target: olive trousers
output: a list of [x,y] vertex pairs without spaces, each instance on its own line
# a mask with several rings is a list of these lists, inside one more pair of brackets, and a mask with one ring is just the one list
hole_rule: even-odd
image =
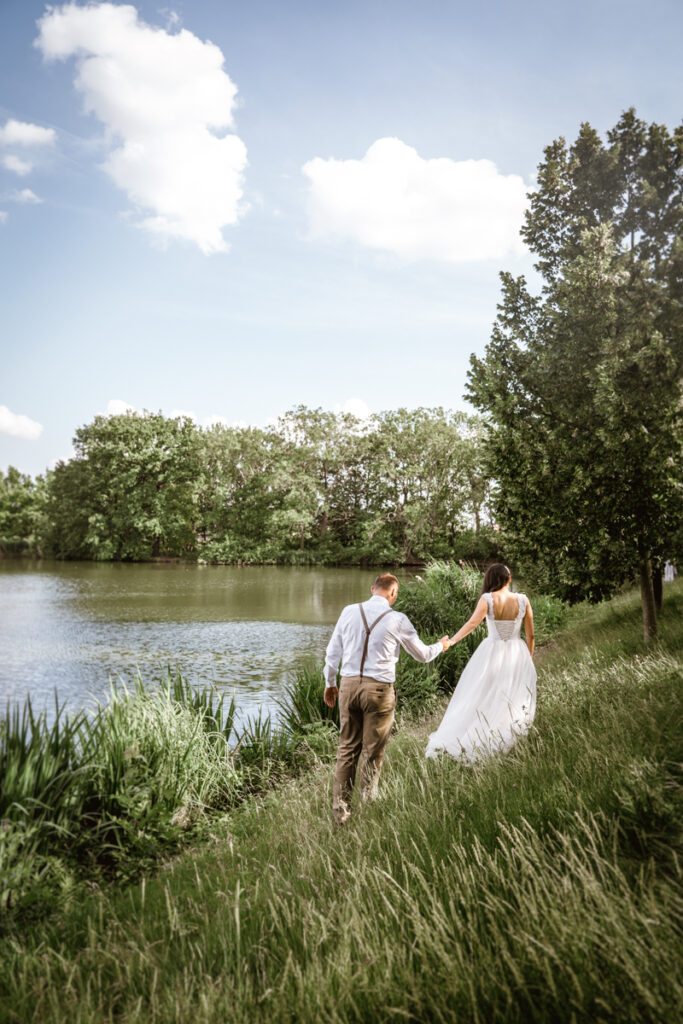
[[366,676],[342,677],[339,692],[340,722],[340,735],[333,789],[333,813],[336,821],[341,824],[348,819],[357,767],[362,756],[360,789],[362,798],[371,802],[377,795],[379,778],[383,757],[390,735],[394,719],[396,698],[393,684],[380,682]]

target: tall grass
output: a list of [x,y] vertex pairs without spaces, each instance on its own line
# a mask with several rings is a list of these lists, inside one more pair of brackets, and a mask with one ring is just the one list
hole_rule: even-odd
[[[82,879],[133,878],[189,840],[211,832],[215,819],[244,800],[333,755],[339,716],[324,704],[322,667],[309,664],[294,670],[277,707],[277,725],[268,714],[260,714],[236,730],[234,703],[211,688],[193,689],[180,674],[169,675],[162,687],[147,690],[139,679],[132,688],[112,687],[108,700],[83,713],[68,714],[57,703],[52,725],[45,713],[35,714],[29,699],[22,708],[12,707],[0,724],[0,910],[4,910],[4,925],[49,911],[63,899],[72,899]],[[452,631],[470,615],[481,587],[478,572],[440,563],[427,568],[422,579],[402,587],[398,607],[410,616],[422,636],[429,640]],[[397,691],[402,720],[434,711],[442,692],[450,692],[482,632],[478,631],[432,665],[419,665],[404,655],[399,664]],[[538,620],[557,628],[558,605],[547,599]]]
[[146,866],[161,850],[176,845],[181,832],[207,807],[222,809],[233,805],[240,785],[229,741],[234,722],[235,704],[209,690],[194,690],[178,675],[154,691],[146,691],[139,679],[133,688],[112,687],[108,702],[97,704],[90,713],[66,714],[56,701],[54,721],[49,725],[46,713],[34,714],[30,700],[21,708],[10,708],[0,724],[0,816],[3,822],[0,837],[0,906],[7,912],[39,912],[72,889],[77,876],[104,872],[124,875]]
[[681,742],[680,698],[683,589],[678,583],[667,592],[660,645],[646,652],[640,643],[626,656],[618,648],[641,632],[637,594],[576,618],[539,665],[539,707],[534,729],[511,753],[467,769],[447,757],[428,762],[423,755],[430,721],[404,728],[389,746],[379,802],[360,808],[343,830],[330,820],[330,768],[322,768],[243,804],[229,815],[218,840],[175,859],[157,876],[127,889],[98,893],[38,930],[29,929],[6,942],[0,958],[0,996],[8,1021],[90,1022],[119,1019],[129,1022],[315,1022],[373,1024],[380,1021],[669,1023],[681,1016],[681,988],[678,971],[683,906],[677,844],[680,839],[680,792],[675,785]]
[[208,833],[224,812],[334,753],[337,713],[323,707],[321,671],[303,665],[287,683],[277,728],[269,714],[260,713],[238,728],[235,723],[235,702],[211,688],[193,689],[180,674],[170,675],[161,686],[147,690],[139,678],[132,688],[112,686],[108,699],[83,712],[67,713],[55,698],[54,719],[51,723],[45,711],[35,714],[29,698],[22,707],[9,707],[0,729],[0,930],[49,911],[74,897],[82,880],[131,879],[150,869],[155,860]]

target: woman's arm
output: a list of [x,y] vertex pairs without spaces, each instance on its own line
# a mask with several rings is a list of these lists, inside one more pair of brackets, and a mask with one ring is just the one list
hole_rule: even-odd
[[533,657],[535,646],[534,625],[532,608],[530,603],[527,598],[526,605],[526,609],[524,617],[524,626],[526,638],[526,642],[531,656]]
[[450,647],[458,642],[479,626],[487,614],[488,608],[486,598],[482,595],[479,600],[474,612],[470,618],[450,640]]

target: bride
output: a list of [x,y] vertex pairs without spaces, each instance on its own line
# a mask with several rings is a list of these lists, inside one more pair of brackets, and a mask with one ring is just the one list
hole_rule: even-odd
[[[477,648],[463,671],[438,729],[429,736],[426,757],[434,757],[442,750],[466,762],[472,762],[479,757],[510,749],[516,740],[527,731],[534,719],[536,702],[536,671],[533,664],[534,636],[532,607],[525,595],[512,593],[510,589],[511,571],[503,564],[493,564],[486,570],[481,597],[472,616],[450,640],[451,646],[473,631],[487,617],[488,635]],[[522,620],[525,628],[526,643],[519,637]]]

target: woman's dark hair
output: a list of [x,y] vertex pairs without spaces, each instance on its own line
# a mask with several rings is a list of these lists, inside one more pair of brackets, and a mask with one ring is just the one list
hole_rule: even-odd
[[508,583],[511,577],[511,573],[508,567],[501,563],[495,563],[488,567],[485,574],[481,594],[490,593],[499,590]]

